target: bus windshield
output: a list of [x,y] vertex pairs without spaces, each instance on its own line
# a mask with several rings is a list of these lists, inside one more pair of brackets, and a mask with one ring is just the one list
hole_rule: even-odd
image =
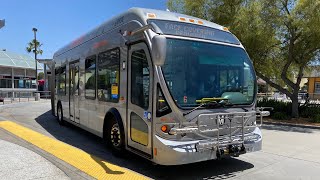
[[189,107],[198,106],[197,100],[200,100],[204,98],[224,98],[228,99],[230,103],[237,105],[253,104],[255,93],[256,79],[251,62],[247,54],[242,48],[203,42],[167,38],[167,51],[166,60],[162,68],[163,74],[168,87],[176,103],[181,107]]

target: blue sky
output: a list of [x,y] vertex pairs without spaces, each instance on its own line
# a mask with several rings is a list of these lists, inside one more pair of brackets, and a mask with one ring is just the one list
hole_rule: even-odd
[[[37,38],[43,44],[42,48],[44,52],[39,58],[52,58],[54,52],[66,44],[99,25],[113,16],[125,11],[132,7],[139,7],[166,10],[166,0],[50,0],[0,0],[0,19],[6,19],[6,26],[0,29],[0,49],[6,49],[10,51],[22,54],[27,54],[25,48],[29,42],[33,39],[33,35],[32,28],[35,27],[38,29]],[[29,55],[33,57],[33,53]]]

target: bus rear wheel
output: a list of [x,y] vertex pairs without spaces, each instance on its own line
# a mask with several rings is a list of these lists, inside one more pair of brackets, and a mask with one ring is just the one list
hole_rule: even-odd
[[109,142],[107,143],[111,146],[113,154],[117,155],[118,156],[122,155],[125,149],[124,142],[125,141],[123,128],[117,121],[114,117],[113,117],[110,122],[108,130],[107,129],[108,134],[108,138],[107,138]]
[[58,103],[57,110],[57,118],[58,122],[60,125],[64,125],[63,114],[62,106],[59,104]]

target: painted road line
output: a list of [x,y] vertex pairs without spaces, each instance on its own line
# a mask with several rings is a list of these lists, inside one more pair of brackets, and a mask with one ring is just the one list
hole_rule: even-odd
[[142,175],[125,168],[112,164],[92,155],[89,154],[79,149],[57,140],[48,137],[42,134],[37,132],[10,121],[0,121],[0,127],[19,137],[32,144],[53,155],[80,170],[97,179],[110,179],[114,180],[121,179],[149,179]]

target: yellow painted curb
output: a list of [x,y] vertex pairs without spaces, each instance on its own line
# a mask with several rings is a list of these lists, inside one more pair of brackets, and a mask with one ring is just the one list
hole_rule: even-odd
[[97,179],[108,179],[112,180],[123,179],[138,179],[147,179],[147,177],[134,172],[130,170],[107,162],[99,158],[89,154],[79,149],[57,140],[48,137],[44,135],[10,121],[0,121],[0,127],[25,140],[30,143],[55,156],[60,159],[84,172],[93,177]]

